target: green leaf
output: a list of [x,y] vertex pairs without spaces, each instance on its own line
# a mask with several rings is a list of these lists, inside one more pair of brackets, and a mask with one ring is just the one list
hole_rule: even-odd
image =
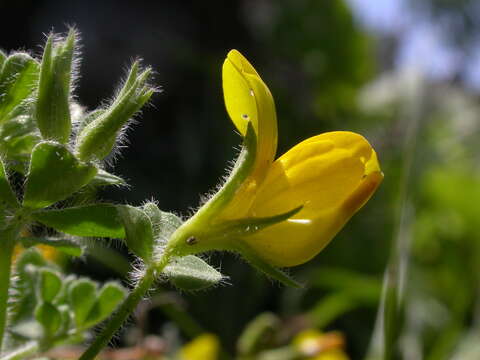
[[122,221],[119,216],[116,206],[108,204],[96,204],[69,208],[39,211],[32,214],[32,217],[36,220],[47,226],[71,235],[89,237],[98,237],[125,238],[125,232]]
[[52,302],[57,295],[60,291],[62,287],[62,281],[59,275],[53,271],[49,269],[40,269],[39,275],[38,292],[41,300],[45,302]]
[[92,180],[91,184],[95,186],[107,186],[111,185],[122,186],[126,186],[127,182],[122,178],[107,172],[105,170],[99,169],[97,174],[93,180]]
[[83,250],[81,246],[72,240],[66,239],[44,238],[24,237],[19,238],[19,239],[23,246],[28,247],[33,246],[39,244],[50,246],[68,255],[79,257],[83,254]]
[[106,319],[118,306],[122,302],[126,296],[126,292],[123,287],[116,283],[108,283],[103,286],[98,295],[97,300],[95,304],[89,314],[87,318],[85,323],[85,327],[90,327]]
[[331,324],[330,323],[346,313],[364,304],[353,298],[348,294],[341,292],[328,294],[324,297],[314,305],[314,306],[307,314],[309,320],[314,327],[321,329]]
[[75,34],[74,30],[70,30],[68,36],[64,41],[54,42],[53,35],[50,35],[45,46],[41,66],[37,101],[36,106],[36,118],[38,127],[44,139],[51,140],[55,140],[61,143],[66,143],[69,138],[71,130],[70,97],[70,88],[72,65],[75,48]]
[[0,205],[3,203],[16,207],[18,206],[18,202],[16,197],[12,190],[1,158],[0,159]]
[[148,68],[138,75],[138,63],[135,63],[132,67],[129,75],[121,90],[108,108],[103,112],[97,112],[98,116],[83,127],[80,132],[77,139],[76,150],[81,160],[90,160],[94,158],[101,160],[108,156],[115,144],[117,137],[124,126],[133,115],[141,109],[155,91],[154,89],[148,86],[147,82],[151,72],[151,68]]
[[53,337],[58,331],[62,324],[62,317],[60,312],[52,303],[44,302],[37,306],[35,310],[35,319],[42,325],[44,332],[44,337],[49,338]]
[[152,224],[148,216],[141,209],[126,205],[117,207],[119,213],[125,227],[127,245],[132,252],[141,258],[146,262],[150,261],[152,257],[154,241]]
[[[40,137],[36,133],[36,127],[35,123],[31,117],[27,115],[20,115],[22,116],[17,116],[4,122],[0,128],[0,147],[0,151],[4,154],[6,159],[20,161],[28,161],[30,157],[33,147],[40,141]],[[23,173],[26,171],[20,171]]]
[[34,209],[42,208],[64,199],[90,182],[97,173],[97,169],[92,165],[82,163],[75,158],[64,146],[53,142],[44,142],[37,145],[33,150],[31,162],[27,179],[23,206]]
[[7,58],[4,63],[0,76],[0,100],[0,123],[10,118],[15,109],[21,105],[31,94],[35,87],[38,77],[38,64],[32,57],[25,53],[15,53]]
[[224,279],[223,275],[200,258],[189,254],[188,256],[176,258],[169,264],[165,268],[163,272],[173,284],[175,286],[180,289],[189,291],[200,290],[216,285]]
[[153,228],[154,238],[166,242],[170,237],[170,236],[183,222],[178,216],[172,213],[161,211],[158,207],[155,202],[149,202],[144,205],[142,209],[146,213],[150,220],[152,224]]
[[275,333],[280,329],[282,324],[279,318],[275,314],[266,312],[259,315],[250,322],[247,325],[238,340],[237,345],[237,349],[242,356],[252,356],[264,349],[273,345],[275,338]]
[[153,229],[154,238],[157,238],[160,234],[162,226],[162,211],[158,208],[156,204],[152,202],[150,202],[145,204],[142,208],[145,213],[149,218],[151,222]]
[[73,281],[69,289],[69,302],[74,315],[75,325],[76,323],[77,328],[82,328],[94,306],[97,299],[96,291],[97,293],[96,285],[94,282],[86,279],[82,279]]

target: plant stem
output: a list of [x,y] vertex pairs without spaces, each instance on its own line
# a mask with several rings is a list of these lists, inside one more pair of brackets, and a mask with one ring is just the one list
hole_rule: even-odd
[[105,347],[116,332],[128,317],[135,309],[138,304],[142,299],[151,287],[156,277],[156,274],[160,273],[168,263],[169,258],[169,254],[166,252],[159,263],[153,264],[147,267],[144,275],[113,316],[109,320],[106,326],[96,338],[95,340],[78,360],[91,360],[95,358],[101,350]]
[[8,310],[8,302],[10,282],[13,250],[15,245],[15,241],[18,234],[18,226],[11,226],[0,232],[0,355],[2,351],[2,347],[6,326]]
[[32,342],[28,343],[23,347],[6,355],[5,356],[0,358],[0,360],[19,360],[23,359],[28,356],[35,354],[39,349],[39,344],[36,342]]

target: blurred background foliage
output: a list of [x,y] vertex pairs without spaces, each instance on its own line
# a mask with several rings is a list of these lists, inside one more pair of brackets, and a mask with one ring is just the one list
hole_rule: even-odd
[[[79,102],[89,108],[113,95],[108,91],[137,55],[156,70],[156,81],[164,91],[153,100],[129,136],[129,146],[114,160],[117,173],[129,179],[133,191],[115,190],[100,194],[101,198],[138,205],[146,199],[158,199],[160,208],[186,216],[198,204],[199,196],[214,188],[237,151],[239,140],[224,110],[221,86],[221,66],[228,49],[237,48],[251,60],[275,96],[279,121],[279,155],[303,139],[328,130],[352,130],[364,134],[377,149],[386,179],[374,197],[317,259],[290,271],[308,286],[301,290],[283,288],[267,280],[229,254],[212,254],[209,259],[231,277],[230,285],[199,293],[176,293],[165,287],[138,310],[136,326],[127,328],[122,344],[129,346],[160,340],[172,354],[188,359],[213,359],[237,352],[247,360],[254,354],[262,359],[314,358],[319,359],[362,359],[367,352],[374,360],[380,337],[378,315],[384,270],[400,245],[399,291],[403,306],[399,317],[397,346],[403,359],[479,359],[480,314],[479,285],[480,236],[478,204],[480,200],[479,125],[480,53],[478,49],[480,5],[475,0],[387,0],[306,0],[156,1],[118,1],[0,0],[0,45],[4,50],[33,49],[44,40],[43,32],[65,30],[65,24],[76,25],[83,35],[83,59],[77,93]],[[125,278],[130,268],[123,248],[98,246],[84,260],[65,263],[72,271],[99,279]],[[177,347],[206,332],[216,335],[204,335],[177,352]],[[327,349],[331,357],[319,357]]]

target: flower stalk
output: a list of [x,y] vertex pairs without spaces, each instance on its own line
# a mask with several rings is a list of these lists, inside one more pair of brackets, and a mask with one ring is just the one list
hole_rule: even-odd
[[81,356],[78,360],[93,360],[108,343],[125,321],[135,309],[139,303],[145,296],[151,288],[158,276],[168,264],[171,255],[169,252],[165,252],[159,261],[150,265],[145,271],[141,279],[118,309],[111,317],[104,328],[96,337],[94,341]]

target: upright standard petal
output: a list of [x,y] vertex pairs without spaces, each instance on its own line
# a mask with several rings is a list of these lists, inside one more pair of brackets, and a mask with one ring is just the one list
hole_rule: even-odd
[[274,159],[277,146],[277,122],[274,101],[270,91],[251,64],[236,50],[230,50],[223,65],[223,89],[226,108],[230,117],[240,133],[245,136],[248,122],[252,122],[257,138],[257,150],[255,162],[252,169],[251,174],[239,192],[242,196],[233,199],[231,204],[224,212],[224,217],[228,218],[246,211],[250,205],[254,193],[265,177]]
[[249,215],[255,217],[270,216],[288,211],[303,204],[303,209],[290,219],[266,229],[244,239],[253,250],[266,261],[278,266],[294,266],[308,261],[321,251],[341,229],[354,213],[360,209],[374,192],[383,179],[375,152],[368,142],[360,135],[350,132],[330,132],[313,137],[295,146],[273,163],[265,180],[262,184],[249,211]]

